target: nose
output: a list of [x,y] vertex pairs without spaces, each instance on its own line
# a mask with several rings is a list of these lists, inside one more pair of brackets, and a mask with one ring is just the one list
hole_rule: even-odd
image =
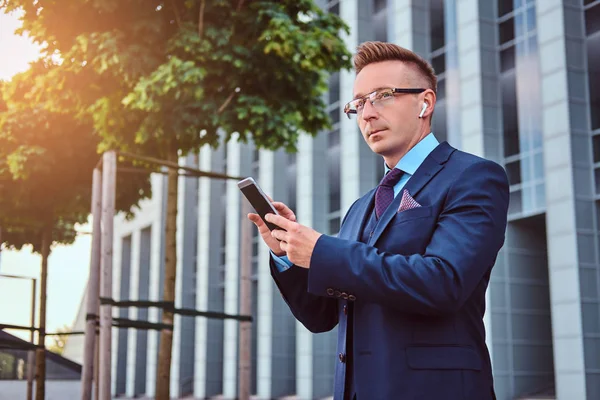
[[361,116],[363,120],[368,121],[372,119],[376,119],[378,118],[378,114],[375,108],[371,103],[370,101],[366,101],[363,107],[362,114]]

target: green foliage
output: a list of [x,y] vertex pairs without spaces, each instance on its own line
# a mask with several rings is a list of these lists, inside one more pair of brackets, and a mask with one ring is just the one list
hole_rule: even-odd
[[[9,82],[2,85],[2,110],[0,114],[0,225],[3,229],[2,241],[9,247],[20,248],[26,244],[33,244],[34,251],[41,252],[42,232],[49,225],[52,229],[52,242],[73,243],[76,233],[74,224],[86,222],[90,210],[91,182],[92,171],[99,158],[97,151],[98,138],[94,133],[91,120],[77,119],[70,113],[51,106],[51,102],[41,89],[55,67],[43,62],[33,63],[30,70],[16,76]],[[138,200],[150,190],[147,176],[128,187],[138,190],[133,193],[126,188],[119,194],[121,208],[129,209],[132,199]]]
[[338,34],[349,30],[337,16],[324,12],[310,0],[245,1],[235,0],[173,0],[169,1],[131,0],[75,0],[66,3],[12,0],[6,9],[24,8],[23,30],[46,47],[46,55],[61,54],[62,63],[53,73],[52,84],[45,87],[57,109],[68,110],[79,117],[90,115],[95,129],[102,137],[101,149],[118,148],[165,158],[172,143],[184,154],[206,144],[217,146],[221,131],[227,140],[236,132],[242,141],[253,140],[258,146],[272,149],[284,147],[292,152],[301,131],[313,135],[331,126],[323,99],[328,73],[350,67],[350,56]]

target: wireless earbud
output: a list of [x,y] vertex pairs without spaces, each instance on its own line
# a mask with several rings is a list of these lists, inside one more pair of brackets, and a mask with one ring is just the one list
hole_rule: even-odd
[[418,117],[418,118],[422,118],[424,113],[426,110],[428,106],[428,104],[429,103],[425,102],[424,101],[422,109]]

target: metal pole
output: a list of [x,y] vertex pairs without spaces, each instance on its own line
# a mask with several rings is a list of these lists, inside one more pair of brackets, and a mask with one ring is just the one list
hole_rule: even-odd
[[94,364],[96,345],[96,328],[99,298],[100,275],[101,229],[102,205],[102,173],[100,169],[94,169],[93,173],[92,194],[92,204],[91,204],[93,224],[92,231],[92,243],[91,252],[90,271],[87,288],[87,310],[85,332],[84,355],[82,369],[82,400],[92,400],[92,386],[94,378]]
[[[113,151],[109,151],[103,154],[102,201],[102,220],[101,259],[101,296],[108,299],[112,299],[112,273],[113,251],[113,223],[115,208],[116,170],[116,153]],[[100,309],[100,314],[99,383],[99,400],[111,400],[111,348],[112,308],[110,304],[101,304]]]
[[[27,400],[33,400],[33,385],[34,375],[35,353],[34,349],[28,352],[27,383]],[[37,280],[34,278],[32,278],[32,297],[31,320],[31,328],[35,327],[36,304],[37,288]],[[35,330],[31,330],[30,340],[33,345],[35,342]]]
[[[250,210],[250,205],[246,199],[242,198],[240,262],[240,315],[250,315],[252,303],[252,283],[251,279],[252,269],[252,243],[251,226],[246,217]],[[239,326],[239,359],[238,376],[239,400],[249,400],[251,393],[251,336],[252,332],[251,321],[240,321]]]

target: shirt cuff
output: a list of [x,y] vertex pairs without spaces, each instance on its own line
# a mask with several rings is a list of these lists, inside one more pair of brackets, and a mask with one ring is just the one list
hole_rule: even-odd
[[293,265],[286,256],[280,256],[282,257],[277,256],[271,251],[270,250],[271,255],[273,258],[275,262],[276,267],[278,271],[279,272],[283,272],[288,269]]

